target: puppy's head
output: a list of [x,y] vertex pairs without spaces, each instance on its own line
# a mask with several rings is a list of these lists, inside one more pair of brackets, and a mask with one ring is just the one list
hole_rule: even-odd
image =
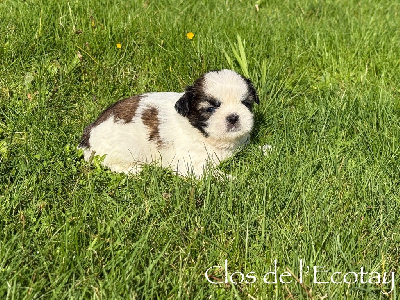
[[184,95],[176,102],[175,107],[178,113],[187,118],[192,126],[201,131],[206,138],[222,141],[233,142],[249,134],[253,126],[253,117],[252,108],[254,103],[260,103],[255,89],[250,80],[230,70],[222,70],[220,71],[214,71],[204,74],[194,82],[194,84],[186,88]]

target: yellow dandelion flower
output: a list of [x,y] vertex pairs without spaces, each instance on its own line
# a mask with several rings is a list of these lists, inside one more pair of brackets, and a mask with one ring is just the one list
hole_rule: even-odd
[[117,43],[116,46],[118,49],[122,49],[120,48],[122,47],[120,43]]
[[186,35],[188,39],[191,39],[189,40],[193,39],[194,35],[194,33],[192,32],[188,32]]

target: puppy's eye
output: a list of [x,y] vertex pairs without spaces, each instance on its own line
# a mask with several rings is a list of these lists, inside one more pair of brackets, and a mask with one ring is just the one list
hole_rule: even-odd
[[252,107],[252,102],[245,100],[241,102],[243,103],[242,104],[246,106],[247,108],[251,109]]
[[211,113],[213,113],[214,112],[216,108],[212,106],[206,108],[206,112]]

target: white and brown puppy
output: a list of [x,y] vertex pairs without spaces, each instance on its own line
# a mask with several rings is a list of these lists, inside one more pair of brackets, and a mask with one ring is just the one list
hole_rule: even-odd
[[250,80],[230,70],[208,72],[199,78],[182,93],[166,92],[150,93],[121,100],[110,106],[91,124],[85,128],[79,147],[84,149],[84,158],[89,161],[93,153],[101,156],[106,155],[102,163],[113,171],[129,173],[137,173],[143,163],[155,162],[164,167],[170,167],[180,175],[187,175],[194,174],[197,178],[201,176],[208,165],[215,166],[221,161],[233,155],[249,138],[253,125],[252,105],[259,102],[257,94]]

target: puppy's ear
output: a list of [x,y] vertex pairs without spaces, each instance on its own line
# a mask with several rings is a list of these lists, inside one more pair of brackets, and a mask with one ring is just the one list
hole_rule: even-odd
[[178,113],[185,117],[189,114],[190,110],[190,106],[193,99],[193,94],[190,88],[187,88],[184,94],[175,104],[175,108]]
[[248,86],[249,91],[249,95],[253,100],[255,103],[259,104],[259,98],[256,90],[253,84],[250,79],[245,78],[245,80]]
[[254,99],[255,104],[256,103],[259,104],[260,102],[256,89],[252,86],[251,94],[252,92]]

